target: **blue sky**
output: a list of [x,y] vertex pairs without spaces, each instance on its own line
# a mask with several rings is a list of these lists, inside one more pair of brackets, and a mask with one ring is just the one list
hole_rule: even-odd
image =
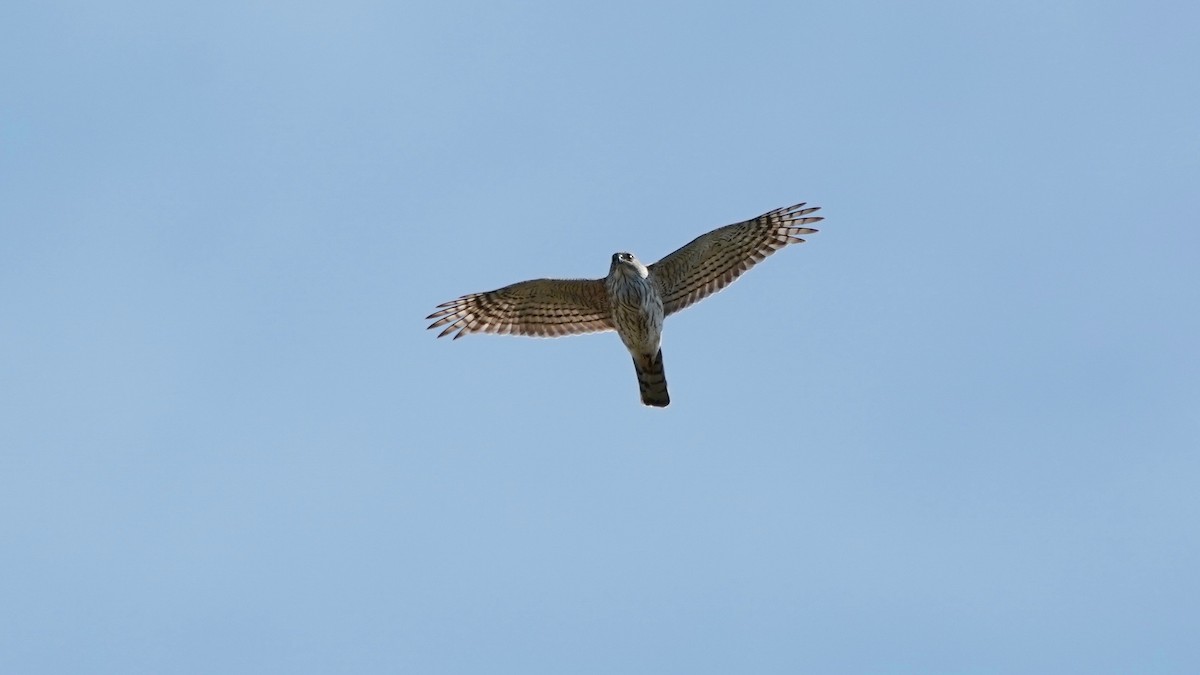
[[[0,671],[15,673],[1193,673],[1200,669],[1200,494],[1200,86],[1200,10],[1189,2],[353,3],[8,3],[0,11],[0,490]],[[601,277],[618,249],[653,261],[707,230],[801,200],[824,207],[821,233],[772,257],[729,289],[668,320],[663,351],[673,404],[663,411],[641,407],[630,359],[612,333],[547,341],[489,336],[437,341],[423,319],[439,302],[536,276]]]

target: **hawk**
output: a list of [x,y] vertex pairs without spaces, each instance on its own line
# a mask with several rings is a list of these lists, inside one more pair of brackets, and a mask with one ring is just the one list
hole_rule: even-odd
[[454,340],[471,333],[513,334],[537,337],[552,337],[615,330],[632,356],[643,405],[665,407],[669,401],[661,350],[661,335],[665,318],[726,287],[751,267],[786,245],[805,241],[799,237],[818,231],[807,226],[824,218],[810,215],[819,209],[802,203],[710,231],[655,263],[646,266],[629,252],[614,253],[605,279],[539,279],[520,282],[493,291],[471,294],[442,304],[427,318],[434,321],[428,328],[444,327],[437,337],[453,334]]

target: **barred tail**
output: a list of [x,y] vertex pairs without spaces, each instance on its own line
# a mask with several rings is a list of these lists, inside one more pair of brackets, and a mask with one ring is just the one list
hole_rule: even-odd
[[634,363],[643,404],[650,406],[665,407],[670,403],[665,376],[661,348],[653,358],[646,356],[640,357],[634,356]]

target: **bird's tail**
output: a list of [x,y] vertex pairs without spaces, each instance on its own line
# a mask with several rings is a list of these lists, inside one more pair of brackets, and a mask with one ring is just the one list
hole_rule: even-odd
[[661,349],[652,357],[646,356],[633,358],[643,404],[650,406],[665,407],[670,403],[666,382]]

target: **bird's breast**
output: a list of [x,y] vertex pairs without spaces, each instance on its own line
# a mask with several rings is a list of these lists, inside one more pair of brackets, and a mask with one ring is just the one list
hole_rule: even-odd
[[641,353],[655,353],[659,347],[664,317],[663,302],[656,286],[647,278],[631,274],[618,274],[609,278],[606,283],[612,312],[613,322],[622,340],[629,349]]

